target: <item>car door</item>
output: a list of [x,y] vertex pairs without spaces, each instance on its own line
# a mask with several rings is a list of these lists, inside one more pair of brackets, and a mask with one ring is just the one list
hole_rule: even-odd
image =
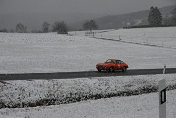
[[112,65],[115,71],[116,69],[116,61],[114,60],[112,60],[111,67]]
[[121,68],[120,60],[116,60],[115,69],[116,70],[120,70]]
[[118,69],[122,70],[124,66],[124,65],[123,61],[118,62],[121,64],[119,64],[120,66],[119,65],[120,68]]

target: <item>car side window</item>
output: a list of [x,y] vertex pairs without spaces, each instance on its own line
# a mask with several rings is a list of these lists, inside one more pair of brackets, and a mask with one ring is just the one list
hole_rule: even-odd
[[116,62],[112,60],[112,64],[113,62],[115,65]]
[[120,61],[120,64],[123,64],[123,61]]
[[118,60],[116,60],[116,64],[120,64],[120,61]]

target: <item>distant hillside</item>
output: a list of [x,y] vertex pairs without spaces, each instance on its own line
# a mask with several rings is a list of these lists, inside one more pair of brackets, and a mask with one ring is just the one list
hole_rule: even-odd
[[[20,22],[26,26],[27,26],[28,31],[33,30],[41,30],[41,26],[44,21],[46,21],[50,23],[51,25],[56,21],[65,21],[71,30],[77,30],[82,29],[82,24],[87,20],[94,18],[99,26],[99,29],[111,29],[119,28],[123,27],[127,25],[143,25],[147,24],[147,19],[149,11],[147,10],[143,11],[141,11],[133,13],[124,14],[120,15],[114,15],[101,17],[105,14],[90,14],[76,13],[72,14],[72,13],[67,14],[51,13],[36,13],[8,14],[0,14],[0,29],[1,29],[5,28],[9,30],[11,29],[15,29],[16,24]],[[168,6],[170,7],[165,7],[160,9],[161,13],[162,11],[163,16],[170,15],[172,10],[173,13],[174,6]]]
[[[149,10],[145,10],[143,11],[142,11],[131,13],[119,15],[107,16],[95,19],[98,25],[99,25],[99,29],[114,29],[124,27],[130,25],[144,25],[148,24],[147,17],[148,19]],[[173,13],[173,9],[176,8],[175,6],[169,6],[167,7],[161,8],[160,10],[163,16],[163,18],[171,14],[172,11]]]

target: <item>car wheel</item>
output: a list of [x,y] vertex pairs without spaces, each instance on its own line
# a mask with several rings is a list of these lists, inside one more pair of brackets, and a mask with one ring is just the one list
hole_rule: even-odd
[[127,68],[125,67],[123,67],[122,72],[126,72],[127,70]]
[[114,72],[114,68],[112,67],[110,67],[108,71],[109,72]]
[[101,72],[101,70],[98,70],[98,72]]

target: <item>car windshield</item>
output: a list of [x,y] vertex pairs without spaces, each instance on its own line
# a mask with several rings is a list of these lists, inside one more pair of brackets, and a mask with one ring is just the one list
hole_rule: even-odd
[[108,60],[104,63],[114,63],[116,62],[112,60]]

